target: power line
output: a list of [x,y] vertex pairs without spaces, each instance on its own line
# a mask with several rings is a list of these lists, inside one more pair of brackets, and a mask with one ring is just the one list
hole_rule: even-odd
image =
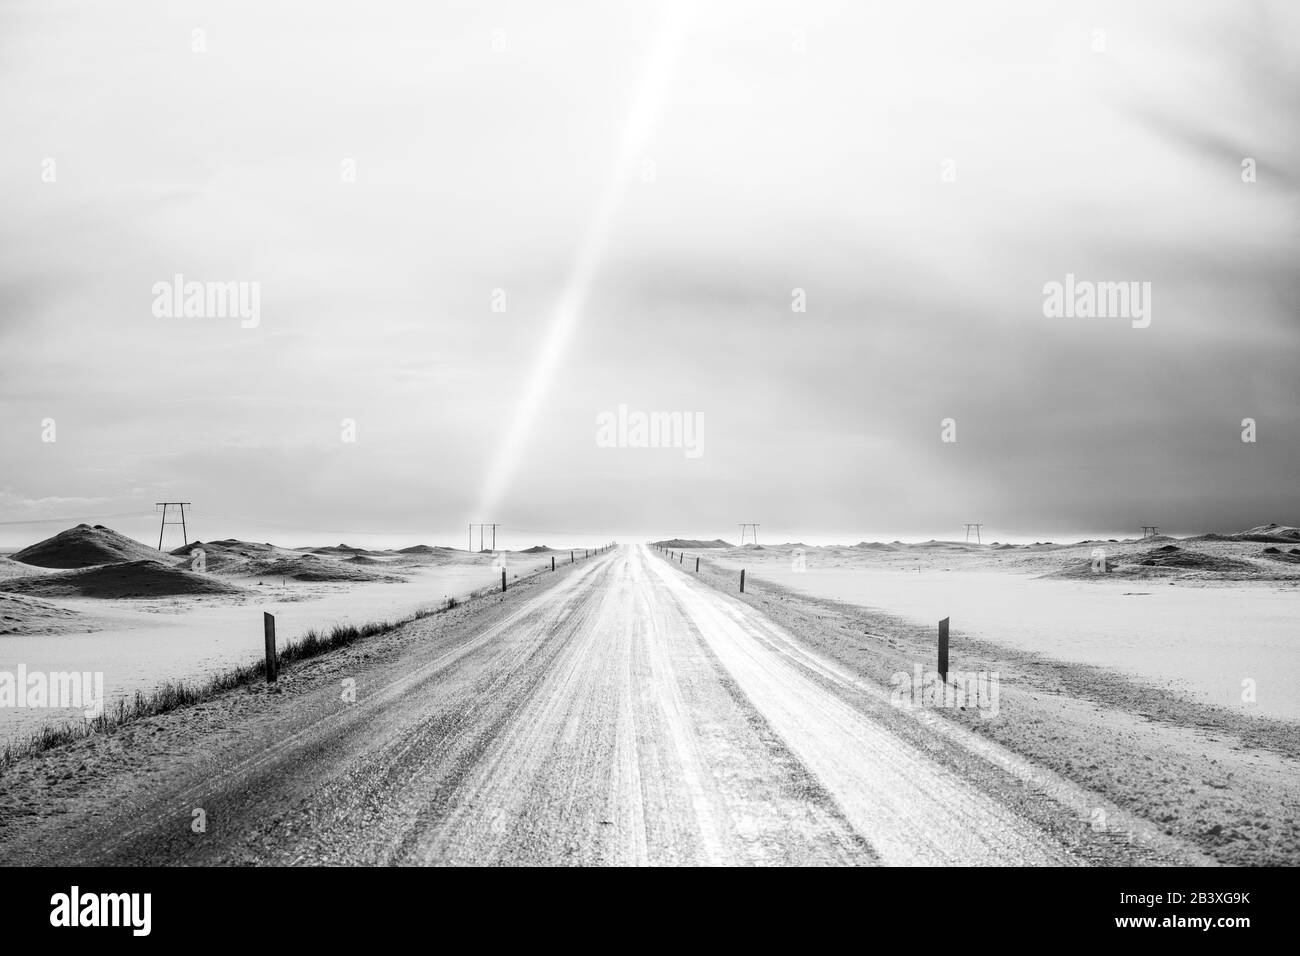
[[156,509],[152,512],[133,512],[94,516],[84,515],[80,516],[58,517],[0,521],[0,525],[9,526],[35,524],[81,522],[101,521],[107,519],[127,517],[144,517],[156,514]]
[[[418,531],[386,529],[382,530],[370,530],[330,528],[245,516],[239,516],[202,509],[195,509],[190,502],[186,502],[187,517],[199,516],[205,519],[217,519],[228,522],[250,525],[262,525],[279,529],[319,534],[333,534],[351,536],[418,536]],[[44,524],[95,523],[118,518],[137,518],[152,517],[158,513],[156,508],[152,511],[117,512],[107,514],[0,520],[0,526],[14,526]],[[612,533],[609,529],[589,530],[550,530],[519,528],[498,523],[494,525],[504,533],[563,536],[604,537]]]
[[608,529],[604,529],[596,531],[550,530],[527,529],[501,525],[502,530],[517,534],[533,534],[567,536],[603,536],[611,533]]

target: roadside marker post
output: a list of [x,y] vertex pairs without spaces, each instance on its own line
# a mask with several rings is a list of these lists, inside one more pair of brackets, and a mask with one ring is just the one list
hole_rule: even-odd
[[938,652],[937,671],[945,682],[948,670],[949,652],[949,618],[943,618],[938,625]]
[[570,556],[571,563],[574,563],[574,553],[575,552],[571,551]]
[[551,555],[551,570],[555,572],[555,557]]
[[695,572],[698,573],[699,569],[699,562],[700,560],[698,556],[695,560]]
[[507,588],[507,581],[506,570],[503,568],[501,572],[501,590],[504,594]]
[[684,563],[684,552],[680,553],[679,554],[679,564]]
[[740,593],[745,593],[745,570],[741,568],[740,577]]
[[265,666],[266,679],[268,683],[275,683],[278,678],[278,664],[276,652],[275,619],[272,614],[264,612]]

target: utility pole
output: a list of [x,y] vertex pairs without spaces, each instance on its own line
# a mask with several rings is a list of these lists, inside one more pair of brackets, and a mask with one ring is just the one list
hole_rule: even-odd
[[980,539],[980,529],[982,528],[982,524],[976,523],[965,523],[966,537],[965,539],[968,544],[970,536],[973,528],[978,543],[982,543]]
[[739,526],[741,530],[741,538],[740,543],[743,547],[747,533],[746,529],[750,529],[753,537],[753,543],[757,546],[757,523],[741,523]]
[[484,539],[484,528],[492,528],[492,535],[491,539],[492,545],[492,550],[495,551],[495,535],[496,529],[500,525],[493,523],[470,524],[470,548],[472,552],[472,533],[474,528],[477,527],[480,533],[480,553],[483,549]]
[[1158,526],[1143,526],[1143,538],[1152,537],[1156,536],[1158,533]]
[[[156,502],[156,507],[161,506],[163,510],[158,550],[162,551],[163,535],[167,524],[178,524],[182,525],[183,544],[188,545],[187,532],[185,522],[185,507],[193,504],[189,502]],[[167,521],[168,507],[178,507],[180,511],[180,520]]]

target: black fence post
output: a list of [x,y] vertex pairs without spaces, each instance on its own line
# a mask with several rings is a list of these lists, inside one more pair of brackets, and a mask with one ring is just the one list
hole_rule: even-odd
[[938,672],[945,683],[948,671],[949,655],[949,618],[943,618],[938,625]]
[[275,683],[278,679],[278,663],[276,651],[275,619],[272,614],[264,612],[265,667],[266,679],[268,683]]

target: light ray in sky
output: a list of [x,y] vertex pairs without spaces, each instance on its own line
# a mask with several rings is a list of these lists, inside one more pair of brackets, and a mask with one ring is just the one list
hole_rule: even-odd
[[478,514],[494,513],[513,475],[531,427],[578,321],[609,239],[609,235],[631,179],[663,105],[688,26],[687,4],[673,3],[667,10],[626,124],[613,171],[569,273],[549,327],[522,392],[508,428],[499,445],[483,487]]

